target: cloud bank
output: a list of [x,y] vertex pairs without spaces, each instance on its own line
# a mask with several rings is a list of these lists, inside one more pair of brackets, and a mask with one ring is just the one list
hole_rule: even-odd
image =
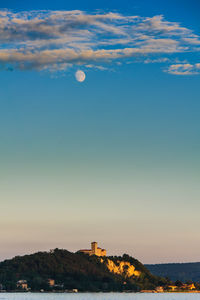
[[[33,11],[17,13],[10,11],[0,11],[0,64],[7,70],[17,69],[24,70],[46,70],[50,71],[63,70],[75,65],[92,66],[96,68],[104,69],[104,64],[118,63],[130,59],[133,61],[139,56],[144,58],[144,62],[169,62],[168,58],[161,58],[159,56],[196,51],[200,51],[200,38],[189,29],[182,26],[179,23],[166,21],[163,16],[155,16],[150,18],[138,16],[127,16],[116,13],[97,13],[91,14],[77,10],[75,11]],[[177,64],[169,66],[167,70],[169,73],[180,75],[184,67]],[[195,73],[193,68],[190,72]]]

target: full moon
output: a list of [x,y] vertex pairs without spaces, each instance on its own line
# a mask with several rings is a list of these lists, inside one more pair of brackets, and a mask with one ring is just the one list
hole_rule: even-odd
[[84,72],[80,70],[78,70],[75,74],[76,80],[80,82],[83,82],[85,80],[86,76]]

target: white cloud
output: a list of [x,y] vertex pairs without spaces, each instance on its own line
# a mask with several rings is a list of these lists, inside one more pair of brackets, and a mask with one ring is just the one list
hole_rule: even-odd
[[166,71],[167,72],[174,75],[195,75],[200,74],[200,63],[192,64],[187,63],[183,64],[176,64],[170,65]]
[[200,45],[200,39],[197,37],[192,37],[190,38],[183,38],[183,40],[191,45]]
[[[104,68],[97,65],[100,63],[110,63],[114,60],[119,63],[124,59],[138,56],[163,55],[194,51],[200,51],[198,47],[200,39],[191,30],[180,25],[179,23],[166,21],[162,16],[155,16],[151,18],[147,18],[138,16],[126,16],[116,13],[97,13],[91,14],[77,10],[72,11],[37,11],[17,13],[10,11],[0,11],[0,64],[7,69],[10,67],[25,70],[31,69],[40,70],[64,70],[74,65],[89,65],[95,68]],[[167,58],[153,58],[154,62],[167,62]],[[150,62],[152,58],[147,58],[145,62]]]

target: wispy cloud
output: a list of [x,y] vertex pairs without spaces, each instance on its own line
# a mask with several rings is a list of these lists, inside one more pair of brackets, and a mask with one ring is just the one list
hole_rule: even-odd
[[[17,13],[10,11],[0,11],[0,62],[6,69],[15,68],[22,70],[64,70],[72,66],[77,65],[94,66],[94,68],[103,68],[100,64],[109,63],[115,61],[120,62],[124,59],[140,56],[146,57],[144,62],[168,62],[168,58],[148,58],[145,56],[158,55],[163,55],[195,51],[200,51],[200,39],[191,30],[180,25],[179,23],[166,21],[163,16],[155,16],[151,18],[136,16],[127,16],[116,13],[97,13],[91,14],[77,10],[75,11],[36,11]],[[169,73],[176,74],[171,72],[169,66]]]
[[169,66],[166,71],[167,72],[174,75],[195,75],[200,74],[200,63],[192,64],[187,63],[183,64],[174,64]]
[[170,59],[165,57],[161,58],[151,59],[149,58],[145,60],[144,61],[145,64],[156,63],[165,63],[170,61]]

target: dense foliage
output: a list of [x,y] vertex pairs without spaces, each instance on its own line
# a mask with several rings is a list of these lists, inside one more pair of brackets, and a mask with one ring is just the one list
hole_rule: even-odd
[[[2,284],[6,290],[15,290],[17,281],[20,280],[27,280],[29,288],[34,291],[42,290],[61,289],[67,290],[76,289],[80,291],[121,291],[125,290],[138,291],[142,289],[152,289],[159,285],[163,285],[167,284],[166,280],[153,275],[137,260],[127,255],[120,257],[110,257],[116,264],[118,260],[128,261],[134,265],[137,270],[141,272],[141,276],[138,278],[134,277],[126,278],[122,275],[117,275],[108,271],[106,264],[106,258],[102,263],[98,257],[85,255],[80,253],[72,253],[66,250],[55,249],[55,250],[48,252],[39,252],[31,255],[27,255],[20,257],[16,257],[10,260],[6,260],[0,263],[0,284]],[[56,286],[51,289],[48,284],[48,279],[55,279]]]

